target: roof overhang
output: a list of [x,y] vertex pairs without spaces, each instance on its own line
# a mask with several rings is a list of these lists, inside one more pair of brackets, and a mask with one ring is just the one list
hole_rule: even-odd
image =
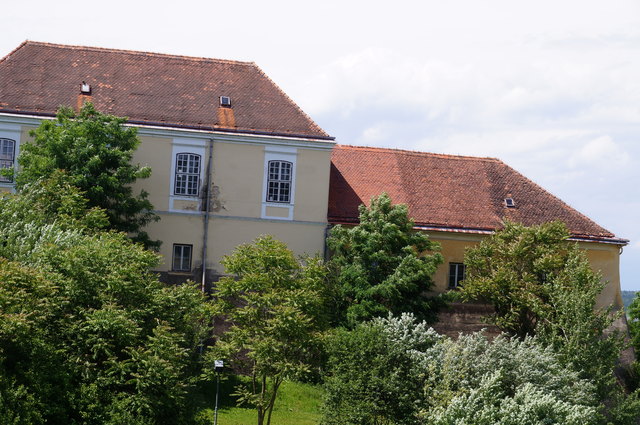
[[[495,233],[496,229],[480,228],[458,227],[453,227],[447,226],[422,224],[418,223],[412,228],[427,232],[439,232],[463,234],[482,235],[487,236]],[[600,243],[621,246],[627,246],[630,240],[614,237],[609,237],[585,235],[573,235],[568,238],[569,241],[589,243]],[[359,224],[359,219],[349,218],[335,218],[329,217],[328,221],[330,225],[344,224],[345,225],[355,225]]]

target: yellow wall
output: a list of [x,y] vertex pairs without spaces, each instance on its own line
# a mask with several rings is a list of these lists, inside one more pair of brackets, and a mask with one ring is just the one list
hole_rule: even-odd
[[[284,221],[250,220],[242,220],[218,217],[210,217],[209,229],[208,258],[207,268],[212,269],[219,274],[225,272],[219,262],[223,256],[231,253],[237,245],[244,243],[250,243],[262,234],[268,234],[286,243],[291,250],[298,254],[322,254],[324,249],[324,235],[325,229],[323,225],[299,223]],[[159,267],[159,271],[171,271],[172,248],[174,243],[193,245],[193,252],[192,267],[197,269],[201,266],[203,235],[203,219],[202,215],[170,214],[161,214],[161,221],[150,224],[147,228],[151,236],[156,239],[160,233],[164,237],[160,252],[164,259],[164,263]]]
[[[281,220],[261,219],[264,196],[265,145],[214,141],[213,145],[212,168],[213,195],[209,230],[208,267],[218,273],[224,273],[220,261],[222,256],[231,253],[238,244],[251,242],[261,234],[270,234],[286,243],[297,254],[314,254],[323,252],[327,210],[331,151],[296,147],[295,196],[293,206],[293,220]],[[160,221],[148,225],[147,230],[151,238],[163,241],[160,252],[165,260],[159,271],[169,271],[171,267],[172,249],[174,243],[193,245],[192,269],[201,266],[203,219],[198,198],[187,199],[175,197],[170,203],[171,168],[174,154],[172,138],[143,136],[133,161],[152,168],[152,177],[136,182],[135,191],[143,189],[150,193],[149,197],[160,217]],[[268,216],[286,218],[289,214],[289,205],[266,204],[265,211]],[[202,166],[206,171],[209,149],[205,138],[192,142],[201,145],[205,153]]]
[[215,213],[219,215],[260,218],[263,185],[264,163],[264,146],[245,144],[224,143],[216,142],[213,149],[213,185],[219,188],[219,198],[224,208],[221,208]]
[[[593,270],[601,273],[603,281],[608,283],[598,299],[598,308],[612,305],[616,308],[620,308],[622,304],[620,285],[619,262],[619,247],[615,245],[598,243],[581,243],[580,248],[585,250]],[[441,244],[441,252],[444,258],[444,262],[438,268],[434,276],[435,292],[443,292],[447,290],[448,284],[449,263],[453,262],[458,263],[463,262],[465,248],[479,244],[481,236],[448,234],[443,232],[429,232],[430,239]]]
[[325,151],[302,149],[298,150],[295,202],[294,219],[302,221],[311,221],[326,222],[327,216],[331,151]]

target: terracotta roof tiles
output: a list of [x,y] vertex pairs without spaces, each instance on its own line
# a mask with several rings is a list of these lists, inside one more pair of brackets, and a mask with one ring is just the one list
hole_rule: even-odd
[[[81,84],[84,80],[92,87],[91,100],[97,109],[103,112],[126,117],[133,123],[177,127],[290,136],[332,140],[330,136],[315,123],[254,63],[122,50],[63,45],[26,41],[0,61],[0,112],[46,115],[53,115],[60,105],[76,106]],[[232,97],[233,120],[219,123],[219,95]]]
[[[448,155],[389,149],[337,145],[333,150],[331,169],[328,218],[330,223],[355,223],[358,219],[358,206],[363,203],[368,205],[371,198],[384,192],[388,193],[395,203],[406,203],[417,227],[457,231],[472,231],[483,232],[497,230],[506,219],[528,225],[532,225],[555,220],[560,220],[566,223],[574,237],[618,243],[625,242],[566,204],[498,159]],[[505,198],[514,198],[515,208],[506,207]]]

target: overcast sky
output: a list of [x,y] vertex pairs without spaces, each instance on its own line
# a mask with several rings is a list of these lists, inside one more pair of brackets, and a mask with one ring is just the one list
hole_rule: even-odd
[[621,257],[622,289],[640,289],[640,2],[636,0],[538,0],[534,1],[502,0],[343,1],[326,0],[312,4],[302,1],[199,1],[163,2],[117,0],[108,2],[24,0],[3,5],[0,56],[4,56],[26,39],[41,41],[254,61],[317,122],[341,144],[380,146],[444,153],[498,157],[617,235],[631,240]]

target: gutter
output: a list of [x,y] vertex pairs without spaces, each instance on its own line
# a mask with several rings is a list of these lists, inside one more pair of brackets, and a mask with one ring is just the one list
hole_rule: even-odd
[[[327,141],[334,141],[336,137],[328,136],[314,136],[294,133],[272,132],[266,131],[252,130],[234,129],[211,126],[205,126],[181,124],[138,120],[128,120],[126,124],[137,126],[141,125],[146,126],[166,128],[182,130],[191,130],[207,132],[217,132],[268,136],[285,137],[307,139]],[[18,110],[8,110],[0,109],[0,113],[3,113],[38,118],[55,118],[57,114],[46,112],[30,112]]]
[[[495,233],[495,229],[483,228],[473,228],[455,227],[431,225],[413,225],[415,230],[455,233],[486,235],[490,235]],[[626,239],[613,237],[607,237],[583,235],[570,235],[568,239],[569,241],[590,243],[601,243],[622,246],[628,245],[630,241]],[[329,218],[330,225],[342,224],[347,225],[358,225],[360,220],[356,219],[348,218],[333,219]]]
[[201,288],[202,293],[206,293],[206,263],[207,257],[208,235],[210,212],[211,181],[211,176],[213,145],[214,139],[209,137],[209,153],[206,174],[205,192],[206,196],[204,197],[205,205],[203,219],[203,228],[202,265]]

